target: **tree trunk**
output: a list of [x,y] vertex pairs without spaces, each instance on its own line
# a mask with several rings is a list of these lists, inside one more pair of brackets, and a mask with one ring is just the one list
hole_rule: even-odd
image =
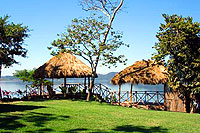
[[133,92],[132,94],[133,87],[133,84],[131,82],[131,86],[130,95],[130,103],[132,106],[132,96]]
[[40,94],[38,95],[43,96],[44,88],[44,83],[43,85],[44,80],[42,78],[40,81],[40,88],[39,92]]
[[84,85],[83,94],[86,94],[86,88],[87,90],[86,81],[86,77],[84,77]]
[[44,96],[44,81],[42,82],[41,95]]
[[[1,81],[1,77],[2,65],[2,61],[0,59],[0,83]],[[2,99],[2,95],[1,86],[1,82],[0,84],[0,102]]]
[[189,94],[187,94],[186,97],[185,102],[186,108],[186,112],[189,113],[190,113],[191,105],[191,99]]
[[[67,89],[66,83],[67,85],[66,76],[64,79],[64,84],[63,95],[65,99],[67,97],[67,93],[66,95],[67,91],[66,93]],[[69,90],[68,91],[69,93]]]
[[64,99],[65,98],[67,97],[66,92],[63,92]]
[[85,100],[90,101],[92,94],[92,90],[94,86],[95,77],[93,76],[92,76],[89,89],[88,88],[88,92],[87,99]]
[[121,95],[120,97],[121,91],[121,84],[119,84],[118,97],[118,103],[120,106],[121,99]]

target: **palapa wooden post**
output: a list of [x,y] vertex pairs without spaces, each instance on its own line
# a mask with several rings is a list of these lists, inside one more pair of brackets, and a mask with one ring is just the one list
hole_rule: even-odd
[[119,88],[118,95],[118,103],[120,106],[120,99],[121,101],[120,97],[121,89],[121,84],[119,84]]
[[129,95],[129,91],[127,91],[127,102],[130,102],[128,101]]
[[52,77],[52,89],[54,85],[54,79]]
[[88,77],[88,90],[90,86],[90,77]]
[[110,101],[112,105],[113,103],[113,98],[114,92],[111,92],[111,100]]
[[86,84],[86,77],[84,77],[84,88],[83,92],[85,95],[87,87]]
[[130,102],[132,105],[132,96],[133,84],[131,84],[130,97]]
[[40,86],[39,95],[42,96],[43,92],[42,94],[43,88],[43,79],[40,79]]
[[64,77],[64,86],[66,89],[66,77]]
[[[66,83],[66,77],[64,77],[64,87],[63,94],[66,99],[66,95],[67,97],[66,93],[67,93],[66,90],[67,92],[66,85],[67,81]],[[69,90],[68,91],[69,93]]]
[[42,97],[44,94],[44,83],[42,79],[41,91]]
[[166,96],[167,84],[165,82],[164,87],[164,110],[167,110],[167,105]]

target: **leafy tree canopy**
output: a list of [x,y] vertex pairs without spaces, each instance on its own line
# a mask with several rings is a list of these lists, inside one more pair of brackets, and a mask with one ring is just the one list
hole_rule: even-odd
[[180,92],[180,94],[184,97],[189,96],[192,92],[192,94],[199,93],[200,91],[200,35],[200,23],[195,22],[194,23],[192,18],[191,17],[187,17],[187,18],[181,16],[175,15],[170,16],[165,14],[163,14],[163,16],[165,20],[165,24],[161,24],[159,32],[158,32],[156,37],[158,38],[159,42],[155,44],[154,48],[158,51],[153,55],[153,59],[157,60],[158,61],[164,61],[166,64],[168,69],[169,75],[169,86],[175,90]]
[[99,62],[100,61],[103,65],[107,65],[109,67],[112,65],[116,66],[116,62],[124,63],[125,65],[126,59],[123,59],[124,55],[115,56],[114,53],[120,46],[129,46],[125,44],[124,44],[122,40],[122,33],[117,31],[112,31],[111,29],[111,35],[110,33],[107,40],[104,44],[104,36],[109,25],[105,23],[104,24],[104,19],[101,17],[96,18],[92,17],[89,17],[85,19],[75,19],[72,21],[72,25],[70,25],[65,33],[61,34],[59,39],[54,41],[53,40],[52,46],[54,47],[48,47],[51,49],[55,48],[52,53],[55,54],[60,51],[69,51],[76,55],[80,56],[87,61],[88,61],[91,66],[92,70],[96,72],[96,68]]
[[0,65],[4,64],[6,68],[7,67],[11,66],[13,64],[18,63],[14,58],[15,55],[19,56],[26,57],[27,51],[23,46],[24,44],[24,39],[30,36],[26,33],[30,31],[27,26],[23,26],[22,24],[16,24],[12,22],[10,23],[8,22],[9,16],[5,15],[7,16],[1,17],[0,18]]
[[50,85],[53,83],[50,81],[46,80],[42,80],[38,79],[33,76],[35,71],[35,69],[31,70],[27,70],[26,69],[22,70],[16,70],[14,74],[12,75],[18,78],[24,82],[31,83],[33,87],[38,87],[43,83],[45,85]]
[[92,70],[92,78],[89,91],[88,92],[87,101],[89,101],[91,91],[94,85],[94,81],[96,76],[96,71],[99,61],[102,61],[103,66],[104,65],[108,65],[108,68],[110,64],[116,66],[116,62],[125,63],[126,60],[121,59],[125,56],[122,55],[118,56],[114,56],[113,54],[120,46],[125,44],[121,41],[121,34],[117,33],[113,31],[111,33],[112,28],[112,24],[115,19],[116,14],[119,12],[123,4],[124,0],[111,0],[113,1],[107,0],[81,0],[80,2],[82,6],[83,10],[90,11],[94,11],[98,14],[102,14],[106,17],[105,22],[101,20],[103,18],[99,17],[95,19],[94,18],[80,19],[75,19],[74,18],[73,23],[70,27],[69,25],[68,31],[64,34],[61,35],[61,39],[57,39],[59,40],[53,42],[52,44],[55,48],[56,47],[62,51],[66,49],[66,46],[73,53],[80,56],[90,63]]

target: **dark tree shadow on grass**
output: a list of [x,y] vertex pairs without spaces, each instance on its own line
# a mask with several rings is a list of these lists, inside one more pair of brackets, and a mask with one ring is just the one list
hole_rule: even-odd
[[34,123],[34,126],[41,127],[45,127],[45,123],[49,121],[56,120],[66,120],[70,117],[68,116],[58,116],[53,114],[45,113],[29,112],[31,113],[27,114],[26,118],[25,116],[24,119],[25,121]]
[[74,133],[85,132],[89,129],[82,128],[78,128],[76,129],[72,129],[67,131],[63,131],[63,132],[68,133]]
[[43,132],[52,132],[53,130],[49,128],[45,128],[43,129],[32,131],[25,131],[26,133],[30,133]]
[[9,130],[15,130],[15,129],[24,127],[27,125],[21,124],[19,121],[18,123],[18,119],[20,119],[20,117],[18,116],[11,116],[5,115],[3,116],[4,117],[0,116],[0,129]]
[[42,129],[31,131],[24,131],[27,132],[40,132],[45,131],[47,132],[54,131],[50,128],[46,128],[45,125],[48,122],[54,120],[60,120],[64,121],[70,118],[69,116],[55,115],[53,114],[43,113],[29,112],[31,113],[16,115],[15,116],[9,115],[0,115],[0,129],[6,130],[10,130],[15,131],[20,130],[20,128],[22,128],[26,126],[26,125],[19,122],[19,120],[23,120],[26,123],[31,123],[36,127],[38,127]]
[[[48,132],[53,131],[52,129],[45,127],[45,124],[50,121],[57,120],[62,120],[64,121],[70,118],[70,117],[66,115],[62,116],[63,115],[58,115],[47,113],[39,113],[35,112],[19,113],[28,110],[32,110],[42,108],[46,108],[42,106],[35,106],[21,105],[17,105],[1,104],[0,107],[0,129],[5,130],[4,132],[6,132],[6,130],[17,131],[26,126],[25,122],[26,123],[31,123],[35,126],[40,128],[42,128],[36,131],[25,131],[28,132],[41,132],[45,131]],[[11,112],[15,112],[18,111],[17,113],[9,113]],[[23,123],[20,122],[22,119]]]
[[113,130],[117,132],[133,132],[146,133],[150,133],[157,132],[166,133],[169,131],[167,129],[159,127],[152,127],[138,126],[128,125],[124,125],[126,126],[119,126],[114,129]]
[[12,112],[21,111],[21,112],[27,110],[32,110],[42,108],[47,108],[43,106],[36,106],[24,105],[20,105],[6,104],[0,104],[0,113]]

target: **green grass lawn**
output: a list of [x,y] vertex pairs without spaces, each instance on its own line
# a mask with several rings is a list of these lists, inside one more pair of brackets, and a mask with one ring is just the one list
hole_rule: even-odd
[[117,106],[113,106],[105,103],[91,102],[80,101],[64,100],[50,100],[46,101],[37,101],[21,102],[13,104],[0,104],[0,132],[38,132],[42,131],[51,132],[59,131],[66,132],[150,132],[148,133],[155,132],[200,132],[200,114],[190,114],[173,112],[159,111],[135,109]]

